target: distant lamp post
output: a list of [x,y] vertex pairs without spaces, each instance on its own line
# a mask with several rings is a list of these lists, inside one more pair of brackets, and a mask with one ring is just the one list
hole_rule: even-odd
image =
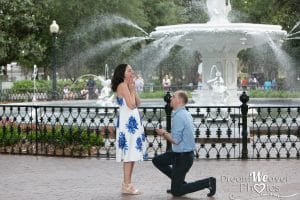
[[37,90],[36,92],[36,79],[38,74],[38,70],[37,65],[34,65],[33,76],[34,88],[34,92],[32,101],[35,102],[37,101],[36,94]]
[[1,92],[0,97],[0,101],[2,101],[2,79],[4,79],[4,75],[3,70],[4,72],[4,66],[1,66],[0,71],[0,90]]
[[52,35],[52,98],[53,100],[56,99],[57,95],[57,89],[56,84],[57,86],[56,69],[56,36],[59,31],[59,27],[55,20],[53,20],[52,24],[50,26],[50,32]]

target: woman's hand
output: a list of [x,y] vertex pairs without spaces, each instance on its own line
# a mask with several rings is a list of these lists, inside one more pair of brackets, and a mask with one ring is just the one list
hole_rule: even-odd
[[135,89],[135,84],[132,80],[132,82],[129,82],[128,85],[129,90],[131,93],[135,92],[136,88]]

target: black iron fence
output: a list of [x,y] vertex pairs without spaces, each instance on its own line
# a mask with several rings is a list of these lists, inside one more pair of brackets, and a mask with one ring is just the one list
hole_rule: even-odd
[[250,138],[251,142],[248,147],[250,153],[252,158],[299,158],[300,154],[299,148],[300,140],[300,107],[251,107],[248,114],[249,118],[248,117],[249,124],[248,128],[249,132],[248,138]]
[[[60,156],[85,157],[89,156],[107,158],[115,158],[115,124],[118,113],[118,107],[57,106],[29,105],[14,104],[16,105],[4,104],[0,106],[0,153]],[[190,106],[186,107],[192,114],[194,121],[195,138],[196,144],[195,156],[200,159],[228,159],[295,158],[299,159],[300,153],[300,107],[247,107],[249,97],[244,93],[240,98],[242,102],[242,106],[230,107],[223,106],[217,107]],[[166,106],[145,106],[139,108],[141,115],[145,132],[147,145],[145,159],[149,159],[170,149],[171,145],[155,133],[155,128],[163,127],[170,131],[171,127],[170,93],[165,96]]]

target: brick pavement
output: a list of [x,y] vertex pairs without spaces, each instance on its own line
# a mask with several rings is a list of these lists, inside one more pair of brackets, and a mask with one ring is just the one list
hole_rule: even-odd
[[[250,160],[246,161],[236,160],[197,160],[188,174],[187,181],[191,181],[209,176],[215,176],[217,179],[217,194],[211,198],[206,197],[208,190],[205,190],[193,193],[177,198],[173,197],[165,192],[170,185],[170,181],[154,168],[151,161],[147,161],[136,164],[133,180],[143,194],[138,196],[120,195],[120,187],[122,179],[122,164],[111,160],[91,158],[77,159],[79,158],[62,158],[52,157],[30,156],[6,155],[0,154],[0,200],[113,200],[164,199],[195,200],[193,199],[206,200],[212,199],[217,200],[280,200],[300,200],[300,164],[299,160]],[[258,173],[262,179],[258,180]],[[255,173],[254,177],[249,175]]]

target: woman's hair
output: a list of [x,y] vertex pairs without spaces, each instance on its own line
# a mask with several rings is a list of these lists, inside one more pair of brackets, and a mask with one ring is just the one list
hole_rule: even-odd
[[124,79],[126,68],[129,65],[127,64],[120,64],[115,68],[114,72],[111,82],[111,87],[112,91],[116,92],[118,85],[124,81]]

